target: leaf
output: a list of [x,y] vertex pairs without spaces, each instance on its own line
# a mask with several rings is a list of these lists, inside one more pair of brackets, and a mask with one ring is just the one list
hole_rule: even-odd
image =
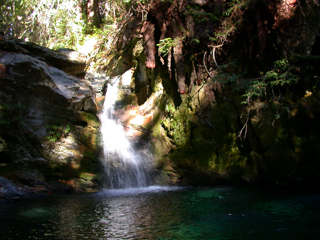
[[198,44],[200,43],[200,40],[194,38],[190,41],[193,42],[194,42]]

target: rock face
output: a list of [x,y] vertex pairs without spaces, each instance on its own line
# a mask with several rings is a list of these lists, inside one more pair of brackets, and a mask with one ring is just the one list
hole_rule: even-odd
[[[137,145],[147,145],[151,142],[157,166],[170,183],[198,184],[203,185],[232,182],[285,184],[316,183],[320,177],[319,145],[320,95],[319,87],[320,41],[318,35],[318,5],[312,1],[303,6],[297,0],[280,1],[236,1],[226,4],[223,0],[201,1],[153,1],[145,25],[140,24],[141,16],[132,16],[116,38],[110,59],[100,69],[109,71],[110,76],[130,73],[130,81],[123,83],[119,104],[127,106],[114,112],[135,139]],[[32,192],[50,192],[56,190],[88,189],[97,186],[99,167],[99,121],[95,113],[102,107],[103,94],[106,90],[105,77],[87,74],[85,79],[75,78],[84,71],[85,62],[81,58],[72,59],[76,52],[63,48],[60,53],[16,40],[0,40],[0,53],[0,176],[0,198],[19,197]],[[13,183],[22,184],[21,188]]]
[[1,198],[17,198],[15,199],[22,197],[25,193],[22,191],[18,189],[18,187],[9,180],[6,179],[2,177],[0,177],[0,190]]
[[[1,68],[0,77],[0,175],[17,183],[24,184],[38,191],[48,192],[62,190],[86,190],[97,187],[97,182],[99,170],[99,129],[100,123],[96,115],[97,109],[95,91],[91,84],[90,80],[76,78],[55,67],[59,67],[74,75],[76,75],[84,71],[85,62],[81,59],[68,60],[65,56],[52,51],[32,44],[12,40],[0,42],[0,64]],[[9,195],[1,191],[0,198],[4,194]]]
[[[148,124],[142,126],[147,130],[143,137],[151,141],[159,169],[164,170],[172,182],[191,184],[218,184],[224,182],[287,184],[314,183],[319,180],[320,170],[318,144],[320,138],[318,122],[320,115],[319,80],[319,48],[317,3],[303,5],[298,1],[253,1],[233,3],[234,8],[219,0],[207,1],[158,1],[150,5],[147,21],[141,27],[141,41],[136,41],[135,37],[118,40],[120,43],[127,41],[128,52],[132,52],[133,56],[125,58],[133,60],[127,64],[134,69],[134,91],[137,97],[137,104],[134,108],[143,118],[150,117]],[[261,74],[273,74],[279,82],[272,82],[269,77],[262,81]],[[250,96],[249,100],[243,97],[255,91],[260,91],[260,97]],[[221,24],[230,23],[230,28],[221,31]],[[220,44],[208,35],[224,38]],[[297,77],[293,83],[287,76]],[[254,82],[260,80],[263,84],[255,86]],[[232,17],[224,18],[229,14],[237,19],[234,23]],[[134,51],[143,45],[144,51]],[[167,55],[163,54],[164,49],[160,47],[167,47]],[[235,26],[237,31],[233,32]]]
[[41,60],[52,66],[61,70],[72,76],[80,76],[84,74],[84,69],[86,66],[86,59],[85,55],[69,49],[60,49],[56,51],[40,46],[30,42],[26,42],[16,39],[11,39],[9,40],[0,40],[0,49],[10,52],[15,52],[25,54]]

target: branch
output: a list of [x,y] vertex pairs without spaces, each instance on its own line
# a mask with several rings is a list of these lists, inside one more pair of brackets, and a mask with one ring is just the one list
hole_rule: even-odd
[[[245,123],[240,131],[239,130],[238,136],[241,140],[242,141],[246,138],[248,126],[249,117],[250,115],[249,116],[250,109],[248,112],[248,115]],[[245,129],[244,135],[242,138],[242,134]]]
[[215,52],[216,48],[219,48],[223,46],[223,44],[219,44],[221,45],[215,45],[217,46],[212,45],[208,45],[208,47],[212,47],[213,49],[212,48],[212,53],[213,59],[218,69],[219,69],[219,67],[216,60],[215,56]]
[[[242,141],[246,138],[248,127],[248,122],[250,118],[250,107],[248,110],[248,113],[246,121],[241,130],[239,131],[238,136],[241,140]],[[250,98],[248,95],[248,100],[247,100],[249,108],[250,106]],[[244,136],[242,138],[243,131],[245,130]]]

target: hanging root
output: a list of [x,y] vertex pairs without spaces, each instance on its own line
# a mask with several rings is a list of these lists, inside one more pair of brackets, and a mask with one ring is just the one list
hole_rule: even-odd
[[249,116],[249,112],[248,110],[248,115],[245,123],[240,131],[239,130],[238,137],[239,137],[241,141],[245,140],[245,139],[247,135],[248,126],[248,122],[250,117]]

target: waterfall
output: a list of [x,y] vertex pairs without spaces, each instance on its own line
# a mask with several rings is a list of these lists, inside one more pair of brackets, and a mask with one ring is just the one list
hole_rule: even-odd
[[[113,78],[113,82],[109,81],[102,113],[100,114],[102,139],[103,141],[103,163],[105,171],[106,180],[105,181],[105,187],[116,189],[123,188],[128,188],[147,187],[151,181],[150,173],[151,169],[150,159],[141,152],[134,148],[132,142],[127,137],[123,126],[119,119],[114,116],[114,112],[116,109],[116,104],[118,95],[119,83],[121,80],[121,76]],[[122,78],[122,82],[126,81]]]

